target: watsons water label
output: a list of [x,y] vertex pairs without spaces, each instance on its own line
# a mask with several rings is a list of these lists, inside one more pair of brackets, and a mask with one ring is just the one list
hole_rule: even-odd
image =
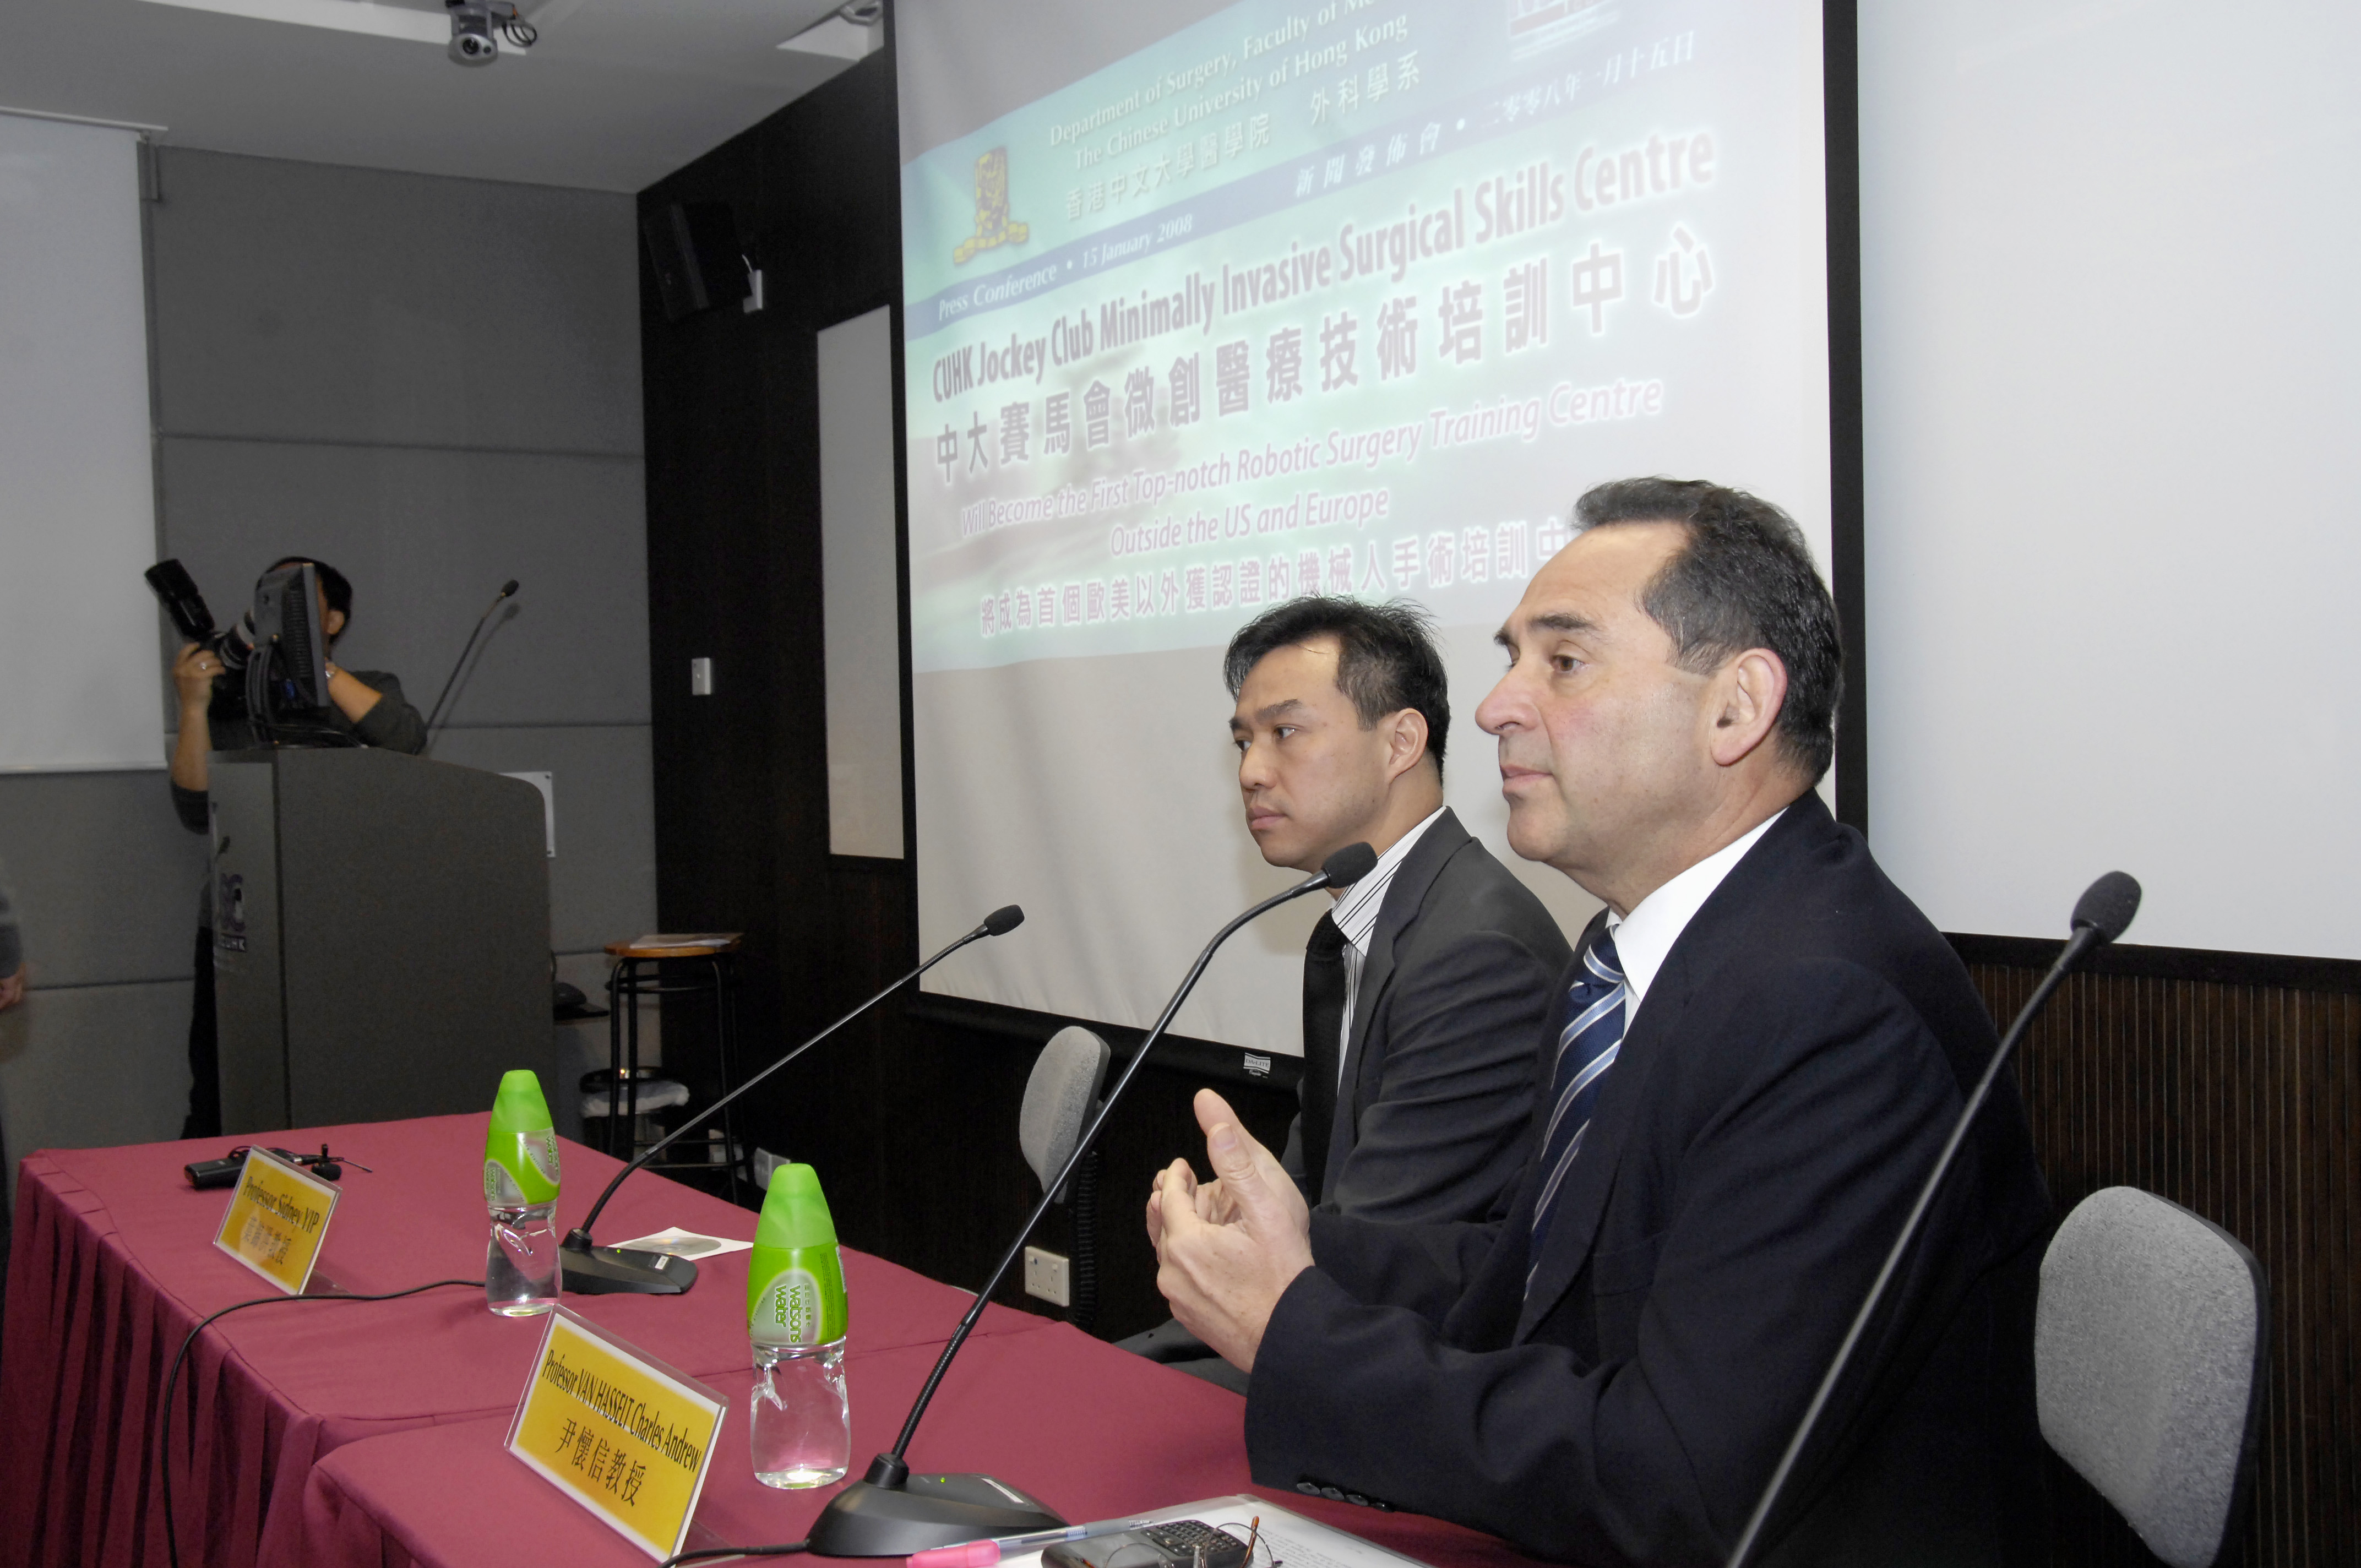
[[845,1336],[847,1314],[840,1265],[834,1246],[797,1249],[791,1263],[773,1276],[757,1296],[750,1315],[749,1336],[754,1343],[779,1346],[812,1346],[830,1343]]
[[520,1140],[522,1153],[546,1181],[554,1187],[560,1184],[560,1158],[555,1129],[544,1129],[539,1133],[523,1135]]
[[551,1201],[559,1190],[561,1173],[555,1130],[544,1129],[534,1132],[495,1134],[487,1141],[496,1146],[488,1151],[485,1172],[485,1192],[488,1202],[511,1206]]
[[496,1160],[487,1160],[485,1165],[484,1188],[487,1204],[499,1208],[522,1208],[527,1206],[527,1200],[519,1183],[504,1166]]

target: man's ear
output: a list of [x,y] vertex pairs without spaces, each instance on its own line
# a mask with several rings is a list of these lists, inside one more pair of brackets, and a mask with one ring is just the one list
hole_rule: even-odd
[[1732,767],[1754,752],[1774,732],[1786,693],[1787,674],[1777,653],[1759,648],[1744,651],[1727,663],[1714,675],[1707,711],[1713,717],[1707,745],[1717,766]]
[[1389,784],[1416,765],[1428,755],[1429,730],[1425,716],[1416,708],[1407,707],[1385,718],[1380,723],[1386,729],[1388,744],[1387,778]]
[[345,612],[330,607],[324,617],[322,629],[324,635],[332,640],[339,636],[347,620]]

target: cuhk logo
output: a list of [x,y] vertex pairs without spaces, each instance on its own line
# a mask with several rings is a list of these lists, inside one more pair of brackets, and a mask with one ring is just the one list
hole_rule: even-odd
[[1029,224],[1010,219],[1007,148],[993,148],[977,158],[975,174],[976,233],[959,243],[951,257],[955,265],[962,265],[982,252],[1002,247],[1022,245],[1029,239]]

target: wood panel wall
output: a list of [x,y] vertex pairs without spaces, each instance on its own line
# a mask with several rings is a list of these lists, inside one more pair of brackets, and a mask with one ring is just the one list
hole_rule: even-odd
[[[2246,1568],[2321,1568],[2361,1563],[2361,1285],[2354,1234],[2361,1205],[2361,995],[2338,988],[2176,976],[2169,970],[2235,971],[2237,963],[2180,961],[2153,950],[2132,960],[2148,972],[2101,972],[2071,977],[2022,1045],[2016,1069],[2036,1145],[2059,1214],[2106,1186],[2139,1186],[2200,1213],[2245,1242],[2268,1272],[2272,1296],[2270,1381],[2252,1506],[2241,1545]],[[2098,1496],[2062,1465],[2053,1465],[2054,1562],[2077,1568],[2127,1568],[2158,1561]],[[2042,970],[2024,962],[1974,961],[1994,944],[1960,940],[1987,1005],[2004,1025],[2030,994]]]

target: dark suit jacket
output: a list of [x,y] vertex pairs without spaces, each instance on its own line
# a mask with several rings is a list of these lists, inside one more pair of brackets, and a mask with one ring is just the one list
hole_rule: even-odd
[[[1246,1428],[1255,1479],[1269,1486],[1324,1485],[1492,1530],[1541,1555],[1588,1563],[1720,1563],[1735,1541],[1996,1041],[1990,1020],[1949,947],[1876,867],[1862,841],[1807,793],[1743,857],[1680,936],[1632,1021],[1538,1259],[1526,1255],[1538,1174],[1530,1165],[1505,1220],[1490,1225],[1383,1227],[1315,1212],[1312,1267],[1293,1281],[1269,1321],[1251,1377]],[[2004,1076],[1970,1137],[1772,1524],[1764,1563],[1993,1564],[2047,1561],[2041,1450],[2033,1402],[2030,1305],[2049,1209],[2013,1080]]]
[[1379,1222],[1441,1222],[1491,1215],[1521,1175],[1531,1147],[1535,1066],[1532,1040],[1552,1011],[1571,953],[1564,936],[1536,896],[1489,854],[1446,809],[1412,847],[1387,888],[1363,970],[1322,1172],[1306,1171],[1300,1116],[1282,1160],[1314,1205]]

